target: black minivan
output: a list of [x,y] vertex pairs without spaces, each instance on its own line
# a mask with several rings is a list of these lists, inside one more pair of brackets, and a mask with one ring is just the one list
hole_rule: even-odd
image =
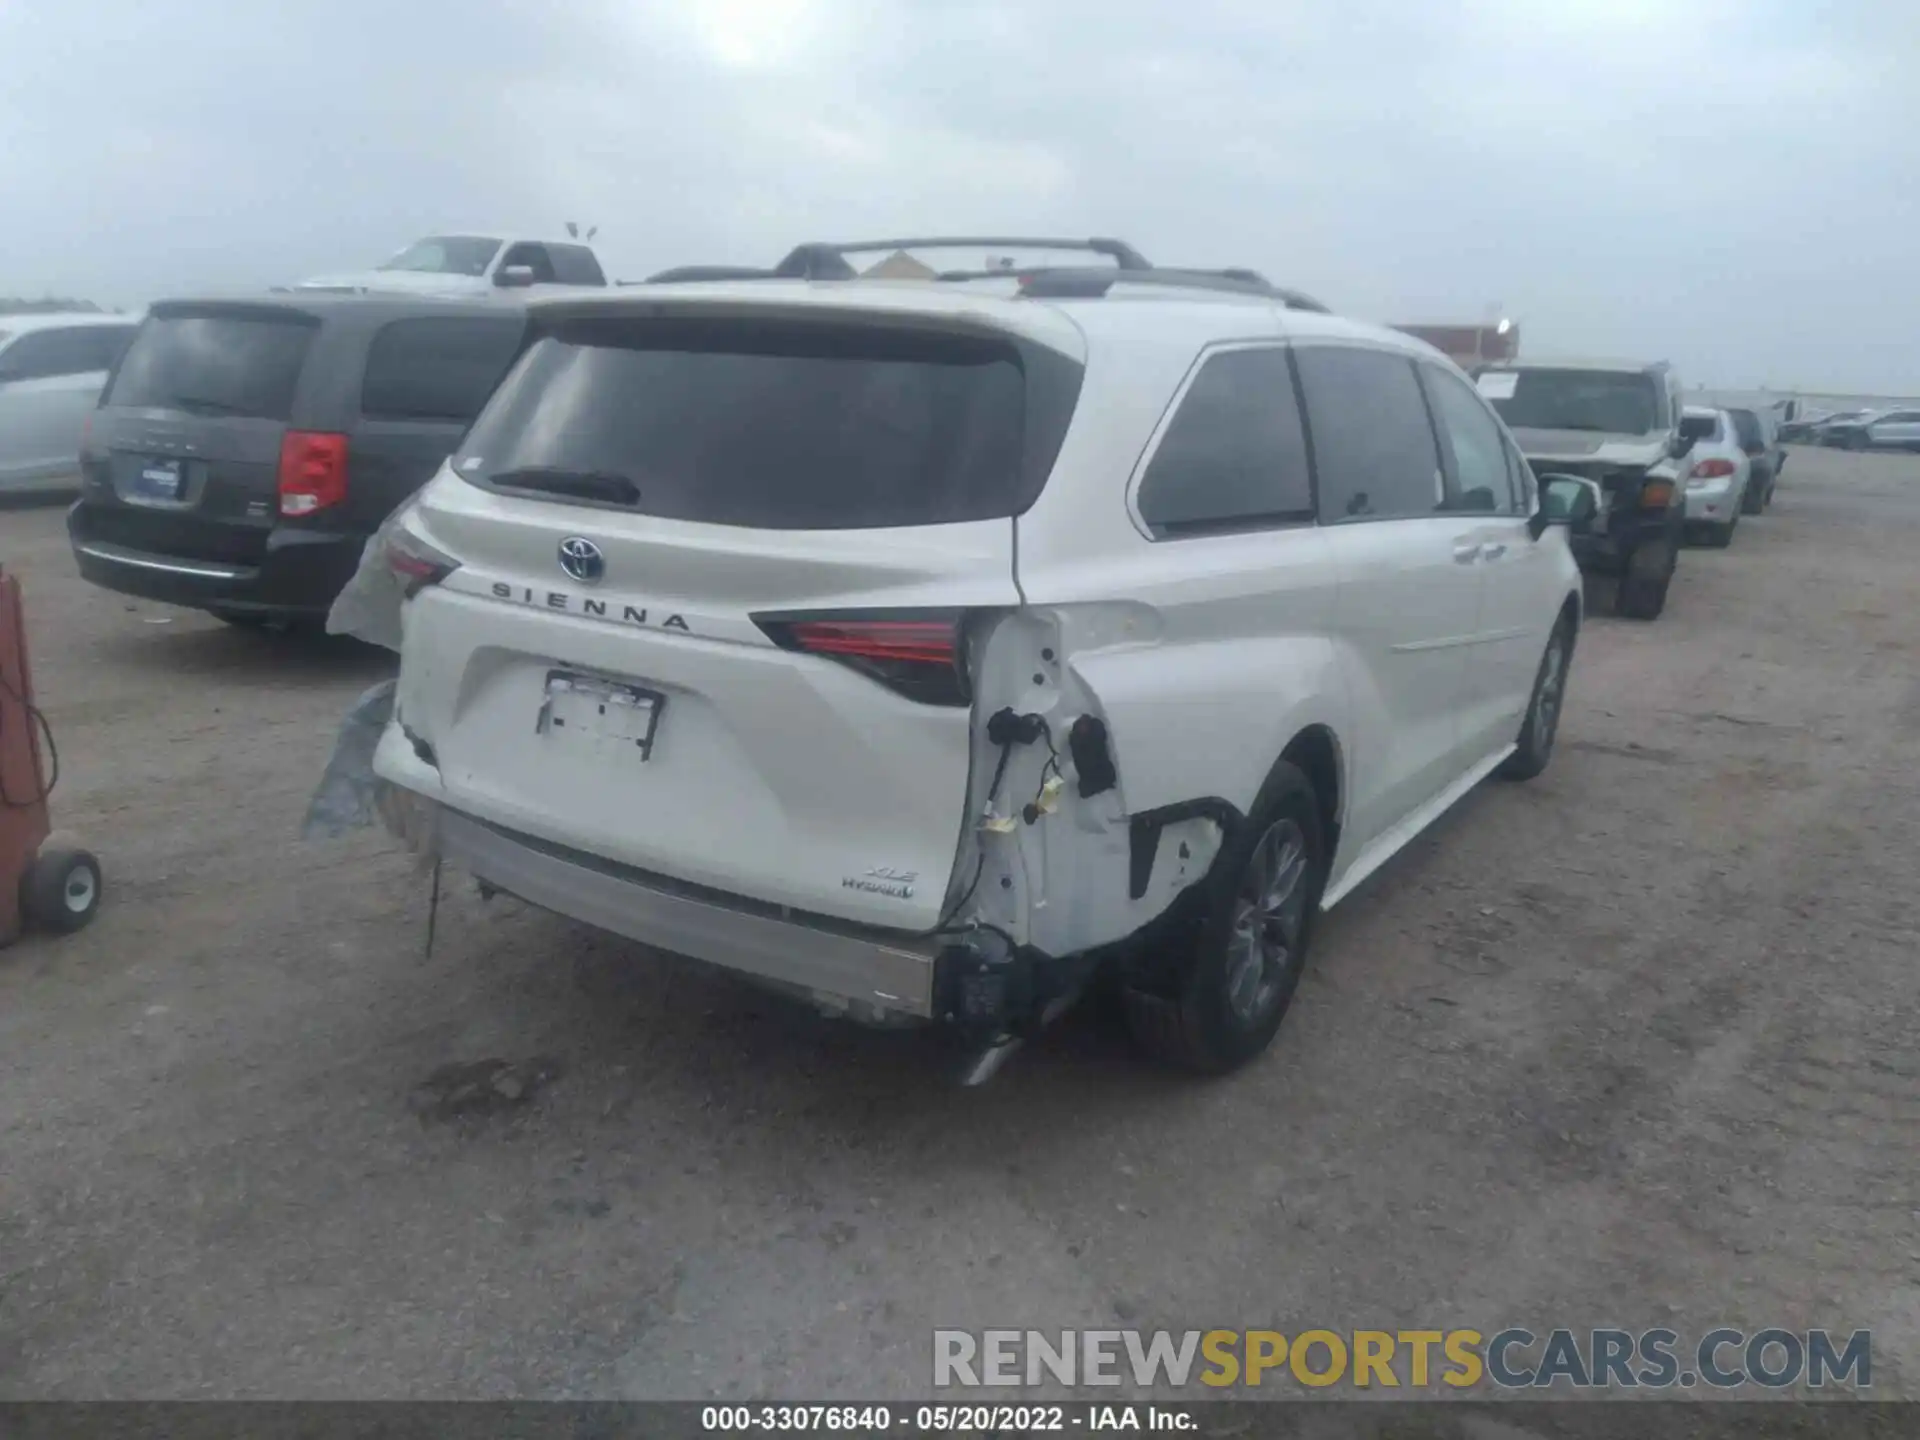
[[71,542],[83,578],[111,590],[209,612],[236,625],[301,625],[321,620],[358,565],[366,540],[450,455],[522,344],[524,299],[445,299],[391,294],[286,292],[239,300],[176,300],[154,304],[110,378],[81,442],[82,495],[67,517]]

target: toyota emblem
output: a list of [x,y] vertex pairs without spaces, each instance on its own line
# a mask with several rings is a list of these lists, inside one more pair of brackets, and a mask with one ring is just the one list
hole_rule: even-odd
[[573,579],[584,584],[597,584],[605,575],[605,562],[603,553],[595,543],[583,537],[571,536],[561,540],[558,549],[559,563],[564,572]]

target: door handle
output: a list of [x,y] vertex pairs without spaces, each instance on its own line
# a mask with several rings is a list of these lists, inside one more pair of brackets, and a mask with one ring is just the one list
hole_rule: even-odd
[[1504,542],[1488,543],[1482,547],[1482,557],[1490,561],[1498,559],[1506,553],[1507,547]]
[[1467,564],[1475,562],[1480,556],[1482,547],[1478,542],[1455,544],[1453,551],[1453,558],[1456,563]]

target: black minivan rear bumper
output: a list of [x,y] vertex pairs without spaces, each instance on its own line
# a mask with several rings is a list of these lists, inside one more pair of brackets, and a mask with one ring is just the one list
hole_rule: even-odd
[[179,606],[266,618],[304,619],[323,618],[360,563],[367,536],[277,528],[268,535],[263,555],[251,563],[176,556],[137,549],[95,535],[86,501],[77,502],[67,513],[69,536],[81,575],[89,582],[117,592]]

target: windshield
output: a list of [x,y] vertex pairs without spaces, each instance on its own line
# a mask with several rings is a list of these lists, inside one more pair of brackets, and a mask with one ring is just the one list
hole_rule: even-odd
[[[1571,369],[1528,369],[1513,371],[1489,371],[1480,376],[1480,388],[1510,428],[1550,429],[1641,435],[1665,428],[1660,415],[1659,392],[1652,378],[1643,373]],[[1511,389],[1502,383],[1511,375]]]
[[1028,393],[1021,359],[1008,344],[975,336],[848,327],[714,320],[682,322],[581,322],[539,340],[509,374],[474,426],[455,470],[480,486],[575,494],[659,517],[772,529],[843,529],[932,524],[1011,515],[1023,507]]
[[473,277],[483,276],[502,243],[495,238],[466,236],[441,236],[425,238],[414,243],[380,266],[379,270],[458,275]]

